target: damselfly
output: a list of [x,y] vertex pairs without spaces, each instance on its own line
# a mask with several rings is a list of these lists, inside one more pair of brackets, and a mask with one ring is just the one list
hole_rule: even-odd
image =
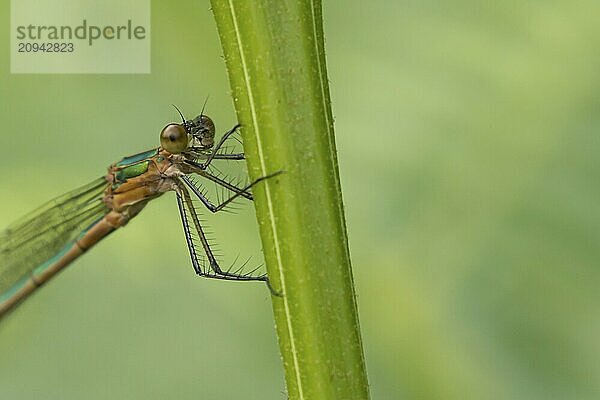
[[[213,121],[203,113],[191,120],[186,120],[180,111],[182,123],[170,123],[160,132],[160,147],[125,158],[110,166],[106,175],[53,200],[7,228],[0,236],[0,317],[4,315],[82,254],[116,229],[124,226],[144,208],[148,202],[169,191],[175,192],[185,238],[194,270],[198,275],[211,278],[239,281],[264,281],[271,289],[266,275],[245,274],[221,269],[212,251],[193,203],[193,195],[209,210],[214,213],[222,210],[238,197],[253,200],[250,188],[259,182],[278,173],[262,177],[244,187],[240,187],[210,172],[209,167],[214,160],[244,160],[244,153],[227,154],[220,151],[227,139],[237,132],[239,125],[224,134],[215,146],[215,127]],[[227,189],[233,195],[218,204],[214,204],[205,194],[194,179],[194,175],[211,181]]]

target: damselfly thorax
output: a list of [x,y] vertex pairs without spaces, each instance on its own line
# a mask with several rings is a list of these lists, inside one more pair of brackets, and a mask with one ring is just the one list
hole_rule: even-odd
[[128,220],[138,214],[149,201],[169,191],[176,191],[178,187],[178,180],[185,172],[192,173],[185,163],[185,157],[180,154],[172,154],[163,149],[159,148],[132,156],[126,158],[110,166],[105,177],[107,184],[102,201],[110,211],[106,217],[116,227],[124,225]]

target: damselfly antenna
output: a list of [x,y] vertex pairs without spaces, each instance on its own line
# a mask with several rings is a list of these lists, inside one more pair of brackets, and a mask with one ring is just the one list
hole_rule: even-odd
[[172,105],[178,112],[182,119],[182,123],[184,126],[186,121],[184,115],[182,113],[176,105],[172,104]]
[[201,110],[200,116],[202,117],[204,115],[203,113],[205,109],[205,107],[207,103],[209,97],[208,94],[204,102],[203,106]]

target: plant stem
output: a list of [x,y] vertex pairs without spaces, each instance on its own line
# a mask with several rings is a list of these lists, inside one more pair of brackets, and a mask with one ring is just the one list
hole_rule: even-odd
[[321,4],[319,0],[211,0],[224,53],[238,119],[241,124],[250,176],[254,179],[278,171],[286,172],[260,184],[254,192],[256,208],[269,278],[273,286],[282,296],[272,296],[274,315],[290,399],[369,399],[369,394],[356,305],[338,171],[324,50]]

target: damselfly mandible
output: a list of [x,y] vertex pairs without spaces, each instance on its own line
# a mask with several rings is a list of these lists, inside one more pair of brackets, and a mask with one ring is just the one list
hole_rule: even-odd
[[[148,202],[169,191],[175,192],[182,224],[193,267],[197,275],[219,279],[241,281],[265,281],[271,290],[266,274],[257,276],[222,270],[212,252],[192,201],[194,195],[211,213],[222,210],[235,199],[241,197],[252,201],[251,187],[263,180],[278,174],[276,173],[260,178],[244,187],[239,187],[210,172],[209,165],[217,159],[244,160],[244,153],[226,154],[219,151],[227,139],[239,129],[239,124],[224,134],[217,144],[214,143],[215,128],[211,118],[202,114],[191,120],[186,120],[181,113],[182,123],[169,123],[160,133],[160,147],[125,158],[109,167],[106,175],[53,200],[7,228],[0,236],[0,318],[12,309],[78,257],[116,229],[125,225],[143,209]],[[225,188],[232,193],[231,197],[217,204],[210,201],[193,179],[193,175],[209,180]]]

